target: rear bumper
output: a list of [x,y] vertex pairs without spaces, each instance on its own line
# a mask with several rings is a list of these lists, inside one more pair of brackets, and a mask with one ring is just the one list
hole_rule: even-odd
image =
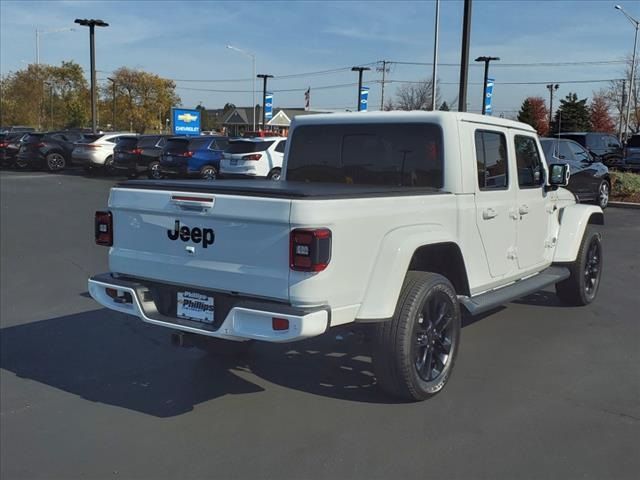
[[76,163],[80,165],[91,166],[103,166],[105,162],[106,158],[103,152],[93,151],[88,151],[84,150],[82,151],[74,150],[72,153],[72,158]]
[[[88,289],[91,296],[99,303],[109,309],[136,316],[148,323],[186,332],[230,340],[242,341],[252,339],[278,343],[295,341],[316,336],[325,332],[329,325],[329,307],[299,308],[273,302],[240,300],[230,308],[221,322],[216,322],[217,326],[166,315],[159,312],[149,287],[136,281],[113,277],[109,272],[92,277],[88,281]],[[275,317],[289,320],[289,330],[272,330],[272,320]],[[117,300],[107,294],[107,289],[117,290],[118,294]]]

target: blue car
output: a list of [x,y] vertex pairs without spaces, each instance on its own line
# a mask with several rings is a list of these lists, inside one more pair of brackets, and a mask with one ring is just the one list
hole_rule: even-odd
[[195,137],[172,137],[168,139],[160,158],[160,171],[162,176],[179,177],[195,177],[212,180],[218,176],[220,161],[228,144],[228,138],[219,136],[199,136]]

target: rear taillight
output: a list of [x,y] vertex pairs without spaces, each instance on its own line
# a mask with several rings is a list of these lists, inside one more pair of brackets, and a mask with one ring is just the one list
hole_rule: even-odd
[[186,157],[193,157],[194,153],[193,151],[187,151],[183,153],[183,156]]
[[332,233],[329,229],[323,228],[318,229],[296,229],[290,232],[290,268],[297,271],[318,272],[325,270],[330,262],[331,254]]
[[88,149],[98,149],[102,147],[104,145],[98,144],[87,144],[83,146]]
[[138,155],[142,154],[142,149],[138,148],[136,148],[132,150],[131,153],[134,154]]
[[45,143],[41,142],[34,145],[37,148],[41,148],[45,146]]
[[251,160],[256,161],[261,159],[262,155],[260,154],[253,154],[251,155],[247,155],[242,157],[242,160]]
[[104,246],[113,246],[113,226],[112,213],[107,211],[97,211],[95,214],[95,240],[96,244]]
[[7,143],[0,143],[0,148],[6,148],[9,144]]

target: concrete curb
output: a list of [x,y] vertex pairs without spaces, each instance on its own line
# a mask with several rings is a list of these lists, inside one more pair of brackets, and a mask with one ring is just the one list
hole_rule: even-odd
[[640,203],[624,202],[614,201],[610,201],[608,204],[609,207],[626,208],[640,209]]

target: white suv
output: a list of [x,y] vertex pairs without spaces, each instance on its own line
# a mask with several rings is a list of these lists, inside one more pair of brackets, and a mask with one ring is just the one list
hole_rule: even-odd
[[229,141],[229,145],[220,164],[220,175],[230,177],[236,176],[265,177],[274,180],[280,180],[286,142],[286,138],[280,137],[259,137],[255,138],[235,139]]
[[76,143],[72,153],[72,157],[75,163],[83,165],[86,170],[91,170],[95,168],[103,168],[109,171],[113,170],[113,152],[115,145],[121,136],[131,136],[131,133],[119,132],[119,133],[93,134],[86,134],[82,141]]

